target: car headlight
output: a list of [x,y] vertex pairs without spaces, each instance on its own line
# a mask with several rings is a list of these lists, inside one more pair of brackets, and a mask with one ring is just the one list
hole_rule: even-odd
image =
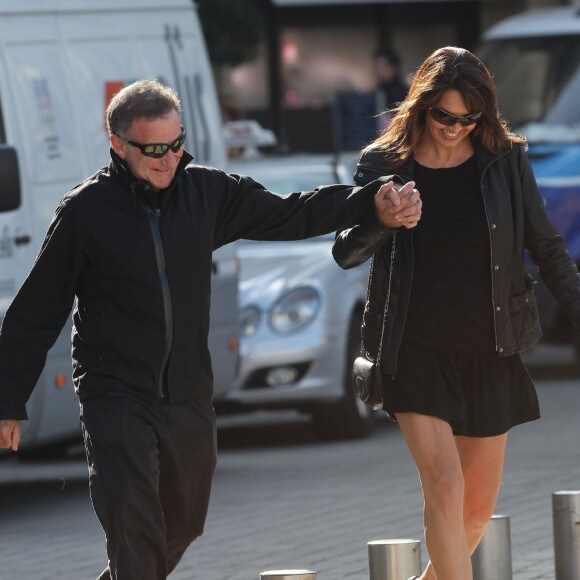
[[260,318],[260,310],[254,306],[250,306],[241,310],[239,317],[240,333],[242,337],[249,337],[254,335],[258,326]]
[[292,290],[281,297],[275,304],[270,315],[270,324],[275,331],[281,333],[289,333],[297,330],[310,322],[317,314],[320,302],[320,298],[318,292],[312,288],[305,287]]

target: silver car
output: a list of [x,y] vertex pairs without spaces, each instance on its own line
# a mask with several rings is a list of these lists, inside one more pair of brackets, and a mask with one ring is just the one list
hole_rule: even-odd
[[[215,402],[218,410],[296,409],[312,416],[316,430],[323,437],[359,437],[369,434],[373,423],[373,415],[354,393],[351,382],[351,365],[360,348],[360,323],[367,290],[368,264],[348,271],[341,270],[330,255],[335,234],[325,236],[294,242],[264,242],[242,241],[237,245],[241,268],[239,285],[241,337],[240,342],[241,368],[236,386]],[[351,182],[356,158],[354,153],[343,159],[324,155],[294,156],[248,161],[230,165],[229,172],[250,175],[269,189],[281,194],[311,189],[322,184]]]

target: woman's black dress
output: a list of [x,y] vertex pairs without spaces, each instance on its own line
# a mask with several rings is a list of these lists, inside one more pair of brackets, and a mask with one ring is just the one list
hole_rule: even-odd
[[498,357],[496,352],[492,297],[490,238],[480,186],[480,177],[475,156],[454,168],[430,169],[415,162],[415,180],[423,202],[422,216],[413,233],[414,262],[413,283],[403,339],[398,357],[397,374],[390,379],[386,389],[385,409],[392,417],[398,412],[413,412],[440,417],[451,425],[454,434],[478,437],[500,435],[518,424],[539,418],[539,405],[534,385],[519,356]]

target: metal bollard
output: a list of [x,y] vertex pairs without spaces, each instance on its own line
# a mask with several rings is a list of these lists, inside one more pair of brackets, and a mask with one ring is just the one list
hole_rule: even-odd
[[305,570],[273,570],[260,573],[260,580],[316,580],[316,572]]
[[479,545],[472,556],[473,580],[512,580],[512,568],[511,545],[510,522],[509,516],[503,515],[493,515],[481,540]]
[[421,557],[420,548],[421,544],[420,540],[408,539],[387,539],[368,542],[368,549],[370,580],[405,580],[413,576],[417,576],[421,574]]
[[555,558],[556,580],[580,580],[580,491],[560,491],[552,494],[554,550]]

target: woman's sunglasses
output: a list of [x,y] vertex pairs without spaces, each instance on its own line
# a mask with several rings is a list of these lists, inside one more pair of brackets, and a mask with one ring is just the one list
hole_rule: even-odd
[[430,112],[431,118],[437,122],[446,126],[451,126],[459,122],[464,127],[474,124],[480,119],[483,114],[482,112],[475,113],[464,116],[456,116],[441,108],[430,108]]
[[144,156],[159,159],[166,155],[169,150],[176,153],[183,147],[186,139],[186,132],[181,126],[181,133],[177,139],[173,143],[169,144],[160,143],[142,144],[133,141],[127,140],[127,143],[139,149]]

